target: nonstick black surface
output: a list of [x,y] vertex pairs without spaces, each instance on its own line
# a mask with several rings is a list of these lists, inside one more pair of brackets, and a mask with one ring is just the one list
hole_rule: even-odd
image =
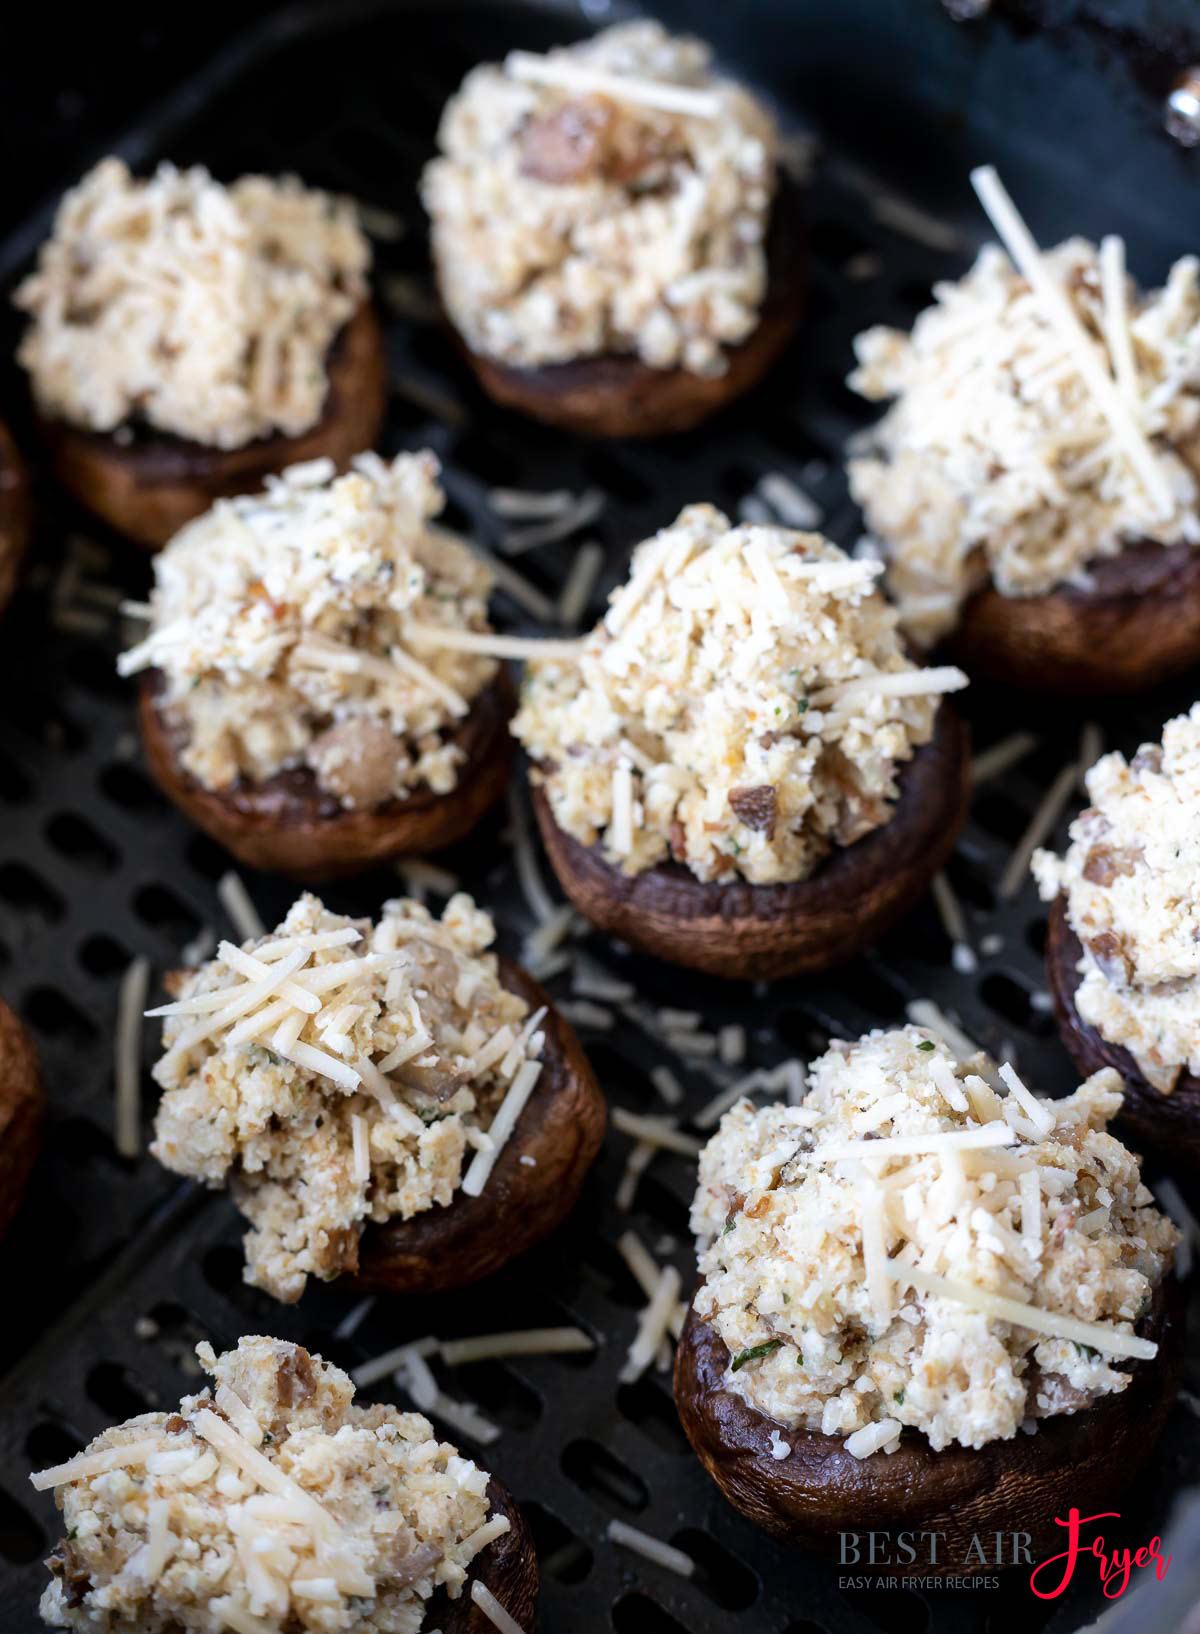
[[[189,828],[146,781],[133,732],[133,692],[113,673],[122,635],[112,610],[64,592],[62,569],[72,550],[87,580],[145,595],[146,559],[68,509],[43,477],[34,568],[0,630],[0,989],[31,1026],[47,1072],[52,1116],[27,1200],[0,1252],[6,1314],[0,1337],[0,1557],[4,1561],[0,1628],[30,1630],[57,1516],[26,1484],[30,1469],[68,1457],[105,1425],[196,1388],[190,1347],[206,1336],[220,1349],[253,1332],[292,1336],[347,1367],[408,1338],[577,1321],[598,1337],[595,1354],[446,1370],[442,1382],[504,1427],[481,1460],[507,1483],[529,1513],[543,1563],[540,1628],[642,1634],[875,1634],[1081,1627],[1103,1604],[1090,1580],[1057,1602],[1034,1601],[1022,1575],[974,1592],[839,1589],[837,1570],[781,1550],[726,1507],[685,1447],[664,1375],[616,1382],[642,1299],[613,1245],[626,1226],[691,1279],[686,1222],[694,1171],[665,1153],[642,1179],[630,1217],[612,1204],[629,1143],[612,1130],[573,1222],[540,1253],[475,1291],[419,1300],[378,1299],[350,1339],[335,1336],[355,1296],[318,1286],[290,1310],[242,1287],[239,1221],[227,1200],[181,1185],[148,1158],[121,1160],[112,1145],[112,1036],[119,977],[133,955],[149,955],[157,980],[203,926],[229,932],[214,889],[229,859]],[[790,125],[815,114],[838,139],[817,156],[808,206],[813,283],[807,324],[767,387],[701,432],[663,445],[588,447],[495,411],[482,401],[438,328],[392,316],[386,338],[396,391],[382,447],[433,447],[444,461],[449,523],[496,550],[502,526],[486,505],[487,486],[601,488],[608,502],[595,528],[609,561],[592,607],[622,574],[630,546],[699,498],[735,511],[764,472],[787,472],[821,505],[824,531],[849,546],[860,528],[839,473],[843,441],[867,416],[843,385],[853,334],[873,321],[908,323],[937,277],[958,274],[983,229],[964,192],[967,163],[995,158],[1042,234],[1126,230],[1135,267],[1151,278],[1188,244],[1175,204],[1195,178],[1186,158],[1154,135],[1154,92],[1170,42],[1136,63],[1107,36],[1027,38],[999,17],[968,39],[928,0],[928,83],[886,71],[879,52],[913,50],[905,27],[926,0],[879,0],[872,53],[855,58],[851,22],[870,11],[856,0],[834,26],[823,7],[747,8],[756,26],[737,34],[733,9],[664,7],[671,23],[706,27],[777,96]],[[132,163],[205,161],[218,175],[287,170],[399,213],[408,232],[376,247],[381,290],[391,274],[424,275],[427,248],[414,189],[442,103],[470,65],[517,44],[539,48],[589,26],[568,7],[476,3],[349,6],[288,12],[246,37],[122,139]],[[997,905],[995,883],[1044,791],[1077,747],[1087,710],[973,690],[965,701],[979,747],[1031,724],[1042,746],[1013,772],[981,792],[948,872],[967,914],[979,968],[960,972],[931,901],[872,953],[826,979],[756,989],[717,984],[630,956],[591,935],[579,945],[653,1004],[701,1010],[707,1029],[738,1020],[748,1028],[748,1069],[901,1019],[908,1000],[930,996],[1041,1090],[1065,1093],[1075,1081],[1041,997],[1045,913],[1028,884],[1015,901]],[[1045,147],[1037,192],[1037,130],[999,115],[1047,81],[1060,61],[1062,99],[1043,111],[1047,129],[1095,115],[1094,150],[1106,129],[1126,158],[1133,131],[1163,207],[1107,166],[1098,195],[1071,185],[1079,155]],[[581,1031],[613,1104],[662,1111],[647,1074],[660,1061],[679,1072],[694,1112],[730,1077],[675,1056],[622,1017],[611,1030]],[[1200,1419],[1180,1404],[1148,1476],[1122,1506],[1133,1545],[1164,1528],[1172,1494],[1200,1480]],[[516,952],[530,924],[498,817],[443,862],[498,915],[505,951]],[[1194,700],[1193,682],[1097,713],[1107,745],[1130,749]],[[692,1553],[698,1570],[687,1582],[609,1544],[604,1529],[618,1516]],[[861,172],[875,132],[880,174],[941,221],[900,232],[880,220],[879,184]],[[402,885],[388,871],[326,890],[331,907],[370,914]],[[531,551],[515,565],[553,598],[570,565],[575,542]],[[0,243],[0,277],[12,281],[46,225],[43,212]],[[283,881],[246,876],[262,918],[273,924],[292,897]],[[529,628],[518,609],[498,598],[500,623]],[[767,16],[779,16],[778,54],[762,31]],[[1022,86],[1003,84],[1025,48]],[[157,1032],[147,1023],[144,1059],[153,1061]],[[905,145],[928,163],[896,164]],[[834,53],[841,80],[817,70]],[[79,536],[106,553],[79,556]],[[155,1095],[145,1075],[147,1130]],[[20,430],[19,387],[8,394]]]

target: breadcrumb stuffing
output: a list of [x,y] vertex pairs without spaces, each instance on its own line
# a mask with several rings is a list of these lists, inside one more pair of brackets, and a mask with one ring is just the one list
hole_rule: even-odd
[[[889,1259],[1039,1307],[1130,1333],[1171,1260],[1179,1232],[1153,1208],[1135,1157],[1104,1128],[1122,1103],[1117,1073],[1095,1073],[1064,1101],[1034,1101],[1054,1123],[1044,1136],[1024,1118],[1025,1103],[998,1097],[977,1074],[982,1058],[961,1066],[936,1037],[912,1026],[834,1045],[811,1066],[811,1091],[800,1106],[735,1105],[703,1152],[692,1218],[704,1282],[696,1297],[696,1312],[714,1327],[732,1354],[725,1386],[781,1425],[850,1438],[871,1424],[913,1427],[937,1450],[954,1441],[973,1448],[1013,1436],[1025,1420],[1085,1409],[1096,1397],[1125,1389],[1130,1377],[1111,1358],[1067,1339],[1044,1337],[949,1297],[913,1291],[885,1274]],[[1001,1148],[948,1146],[942,1137],[979,1129],[1000,1115],[1021,1132],[1015,1143]],[[932,1151],[870,1153],[874,1142],[891,1137],[932,1136]]]
[[922,672],[906,659],[892,612],[874,586],[874,565],[852,560],[821,536],[768,526],[734,525],[711,505],[694,505],[634,553],[629,580],[611,594],[609,611],[572,662],[530,662],[514,731],[534,761],[558,825],[586,845],[600,840],[609,859],[631,875],[672,858],[703,879],[743,878],[758,884],[805,878],[835,846],[850,844],[888,820],[898,792],[898,770],[931,735],[940,692],[966,682],[958,671]]
[[1071,824],[1069,846],[1061,859],[1044,849],[1035,853],[1031,864],[1043,901],[1064,895],[1067,920],[1082,945],[1075,1005],[1080,1017],[1111,1043],[1128,1049],[1148,1083],[1168,1094],[1183,1070],[1200,1075],[1200,708],[1199,704],[1166,724],[1160,744],[1143,744],[1129,763],[1119,751],[1102,756],[1085,776],[1090,805]]
[[[1143,293],[1127,279],[1116,316],[1131,338],[1134,378],[1126,388],[1141,431],[1151,440],[1172,500],[1168,514],[1147,494],[1041,302],[997,246],[987,246],[964,279],[935,285],[936,303],[919,316],[910,335],[880,326],[859,335],[850,386],[872,400],[895,400],[870,437],[867,453],[848,462],[851,490],[887,554],[889,588],[900,607],[905,630],[922,645],[930,645],[956,625],[963,602],[989,579],[1006,596],[1033,596],[1067,583],[1087,588],[1089,564],[1115,556],[1133,540],[1200,543],[1196,472],[1200,457],[1200,261],[1189,255],[1174,263],[1164,288]],[[1044,254],[1046,265],[1068,296],[1089,337],[1102,348],[1109,344],[1098,249],[1085,239],[1073,238]]]
[[82,427],[105,432],[135,422],[212,447],[231,450],[278,431],[292,437],[314,426],[322,414],[328,386],[327,358],[336,336],[366,296],[370,249],[349,203],[301,186],[295,178],[244,177],[226,187],[199,166],[184,171],[164,162],[149,180],[134,179],[123,161],[107,157],[64,196],[35,270],[17,290],[16,305],[33,319],[17,353],[43,412]]
[[[269,973],[280,970],[273,943],[318,940],[288,982],[252,1004],[258,973],[236,969],[238,951],[226,948],[180,984],[181,1010],[167,1015],[155,1080],[163,1090],[151,1151],[166,1167],[215,1187],[226,1186],[252,1226],[245,1239],[247,1281],[290,1303],[299,1298],[310,1275],[326,1281],[355,1268],[363,1223],[403,1218],[452,1201],[473,1148],[484,1136],[517,1068],[541,1047],[541,1034],[520,1038],[529,1006],[501,985],[495,956],[484,952],[495,938],[494,922],[463,893],[453,896],[440,919],[410,899],[386,902],[377,924],[333,913],[305,893],[274,932],[241,947]],[[355,934],[331,947],[329,932]],[[215,1005],[237,1002],[227,1014]]]
[[[208,1343],[196,1348],[212,1386],[181,1401],[178,1413],[145,1413],[96,1436],[82,1456],[129,1448],[131,1462],[56,1487],[65,1535],[47,1564],[54,1575],[39,1605],[43,1621],[55,1627],[112,1634],[216,1634],[250,1627],[304,1634],[418,1634],[430,1596],[441,1587],[454,1600],[462,1593],[471,1561],[491,1537],[477,1538],[488,1517],[487,1474],[446,1443],[437,1441],[428,1419],[385,1406],[356,1407],[352,1382],[342,1371],[290,1342],[251,1336],[217,1359]],[[214,1419],[233,1450],[212,1443],[207,1434]],[[506,1517],[496,1517],[491,1536],[509,1530]],[[242,1459],[266,1460],[265,1472]]]
[[455,788],[465,756],[451,732],[497,671],[494,659],[446,648],[409,650],[407,622],[484,632],[492,574],[474,553],[430,524],[444,504],[435,456],[427,452],[383,460],[373,452],[357,456],[348,474],[337,478],[330,460],[291,466],[262,493],[223,501],[181,531],[155,558],[149,632],[117,665],[123,675],[154,668],[163,678],[159,706],[182,739],[181,763],[204,787],[217,790],[263,781],[292,767],[308,767],[324,790],[348,808],[370,808],[426,788],[440,794]]
[[513,365],[534,366],[608,353],[633,353],[652,368],[723,373],[726,348],[739,344],[754,330],[767,285],[766,232],[775,183],[777,137],[771,117],[743,88],[712,75],[709,49],[697,39],[670,36],[655,22],[617,25],[578,45],[552,51],[543,59],[551,71],[599,71],[631,81],[702,89],[713,101],[712,117],[656,109],[639,100],[576,86],[529,83],[497,64],[474,68],[442,115],[438,155],[425,170],[422,187],[442,298],[457,329],[475,351]]

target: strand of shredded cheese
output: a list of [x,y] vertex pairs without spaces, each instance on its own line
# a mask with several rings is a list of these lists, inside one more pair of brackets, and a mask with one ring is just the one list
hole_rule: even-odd
[[910,1287],[932,1296],[954,1300],[995,1318],[1051,1337],[1074,1341],[1117,1358],[1152,1359],[1158,1352],[1157,1344],[1134,1335],[1123,1334],[1104,1324],[1089,1323],[1064,1313],[1048,1311],[956,1279],[946,1278],[895,1259],[888,1262],[888,1273],[900,1287]]
[[505,70],[513,78],[523,82],[600,95],[694,118],[711,119],[718,117],[721,105],[719,97],[711,91],[633,77],[515,49],[505,57]]
[[1034,240],[993,167],[983,166],[971,171],[971,183],[1001,240],[1043,307],[1045,315],[1070,352],[1083,379],[1151,499],[1165,517],[1171,514],[1172,502],[1169,488],[1159,463],[1127,403],[1100,362],[1097,354],[1068,298],[1049,273]]

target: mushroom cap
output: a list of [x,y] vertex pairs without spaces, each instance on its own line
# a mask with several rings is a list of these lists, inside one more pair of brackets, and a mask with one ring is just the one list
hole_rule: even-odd
[[[983,1538],[988,1552],[994,1532],[1027,1533],[1032,1560],[1046,1557],[1064,1537],[1055,1520],[1069,1504],[1085,1514],[1104,1510],[1145,1463],[1165,1423],[1183,1369],[1184,1299],[1179,1280],[1169,1276],[1156,1290],[1154,1303],[1138,1330],[1161,1346],[1153,1362],[1128,1363],[1132,1380],[1122,1393],[1101,1397],[1086,1411],[1039,1420],[1037,1432],[971,1449],[953,1444],[935,1452],[918,1432],[905,1432],[895,1453],[878,1452],[860,1460],[847,1451],[841,1437],[784,1428],[724,1387],[730,1352],[712,1327],[690,1310],[675,1356],[674,1395],[683,1428],[703,1465],[733,1507],[780,1540],[822,1553],[837,1554],[840,1532],[883,1530],[939,1533],[938,1560],[888,1565],[891,1572],[968,1574],[994,1571],[999,1562],[967,1558],[973,1535]],[[776,1460],[771,1449],[772,1431],[792,1447],[787,1456]]]
[[586,847],[557,825],[544,790],[534,786],[532,797],[544,845],[563,890],[583,915],[608,933],[669,961],[730,979],[767,979],[820,971],[845,960],[874,941],[921,896],[951,850],[968,811],[968,731],[952,708],[943,702],[935,719],[933,736],[899,771],[900,793],[889,820],[850,846],[836,848],[811,876],[798,882],[771,885],[699,880],[683,863],[663,862],[630,877],[606,860],[598,842]]
[[526,1000],[532,1012],[545,1004],[543,1070],[481,1194],[475,1198],[458,1191],[449,1205],[427,1209],[407,1219],[369,1226],[362,1236],[356,1281],[365,1288],[393,1292],[427,1292],[466,1284],[491,1274],[547,1237],[570,1212],[601,1144],[606,1120],[605,1101],[574,1031],[551,1005],[542,987],[515,964],[500,960],[502,985]]
[[946,642],[947,652],[973,676],[1028,690],[1073,695],[1121,694],[1142,690],[1200,661],[1200,549],[1182,542],[1166,546],[1145,539],[1129,544],[1116,556],[1089,565],[1090,587],[1060,586],[1037,597],[1006,596],[989,583],[966,601],[957,627]]
[[495,1627],[471,1599],[469,1581],[478,1578],[522,1628],[532,1630],[539,1587],[539,1570],[534,1543],[524,1516],[509,1491],[494,1477],[488,1481],[487,1494],[492,1514],[505,1514],[510,1521],[510,1530],[487,1545],[470,1565],[468,1581],[458,1599],[452,1600],[441,1590],[430,1599],[422,1628],[440,1628],[444,1634],[495,1634]]
[[465,752],[456,787],[443,795],[424,790],[369,810],[349,810],[321,789],[311,769],[288,769],[258,784],[236,784],[225,790],[208,790],[180,765],[181,738],[165,721],[157,702],[161,679],[152,671],[143,676],[137,716],[148,766],[160,788],[187,817],[249,867],[284,873],[307,884],[348,876],[399,855],[419,855],[444,848],[467,834],[505,791],[513,752],[507,725],[516,701],[507,671],[500,668],[494,681],[472,701],[471,711],[453,733]]
[[45,1093],[34,1047],[24,1027],[11,1009],[0,1001],[0,1235],[6,1230],[20,1202],[39,1146],[45,1102]]
[[1200,1171],[1200,1079],[1183,1070],[1170,1094],[1159,1091],[1145,1079],[1129,1050],[1105,1040],[1098,1030],[1079,1016],[1073,1000],[1081,979],[1077,966],[1082,953],[1081,942],[1067,919],[1065,896],[1060,894],[1051,908],[1046,951],[1047,984],[1052,997],[1061,1036],[1080,1073],[1086,1076],[1105,1067],[1114,1068],[1123,1078],[1125,1099],[1118,1119],[1139,1147],[1160,1152],[1174,1163]]
[[804,301],[803,258],[799,188],[781,171],[767,236],[768,283],[757,326],[742,343],[726,350],[726,368],[720,375],[702,376],[682,368],[656,369],[633,355],[607,354],[536,367],[515,367],[461,346],[484,391],[497,402],[546,423],[584,435],[605,438],[643,438],[688,431],[755,386],[784,352],[796,327]]
[[28,477],[24,462],[6,425],[0,421],[0,611],[6,606],[15,589],[29,541],[31,526],[31,505]]
[[383,420],[387,393],[386,362],[378,320],[369,302],[362,303],[335,339],[328,355],[328,391],[320,419],[310,429],[295,436],[275,434],[226,451],[168,434],[138,428],[130,442],[120,443],[114,434],[83,429],[63,420],[37,417],[57,478],[86,507],[120,533],[153,550],[167,543],[185,524],[208,510],[219,499],[262,489],[266,477],[296,463],[329,456],[341,471],[355,455],[372,446]]

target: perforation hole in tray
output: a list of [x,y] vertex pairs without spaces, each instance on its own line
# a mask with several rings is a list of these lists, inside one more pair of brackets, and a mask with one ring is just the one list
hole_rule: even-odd
[[144,923],[167,934],[173,943],[178,944],[194,938],[200,930],[200,920],[192,909],[169,887],[158,884],[142,887],[134,896],[132,905],[135,913]]
[[537,1392],[501,1362],[492,1360],[467,1364],[448,1371],[448,1376],[452,1381],[452,1393],[466,1398],[480,1409],[486,1418],[516,1432],[529,1431],[543,1416],[543,1404]]
[[85,1388],[90,1399],[116,1422],[156,1409],[159,1405],[156,1395],[134,1376],[131,1370],[122,1364],[104,1361],[97,1364],[87,1372]]
[[643,1374],[636,1382],[619,1385],[617,1393],[617,1406],[622,1415],[658,1448],[680,1456],[690,1456],[691,1449],[679,1421],[668,1383],[660,1383],[652,1376]]
[[8,755],[0,755],[0,800],[7,804],[18,805],[28,801],[33,795],[33,784]]
[[101,873],[112,872],[118,865],[120,857],[115,847],[99,833],[89,821],[75,813],[59,812],[46,823],[46,836],[51,845],[61,854],[77,866]]
[[27,994],[23,1007],[24,1016],[36,1030],[57,1043],[80,1049],[88,1047],[98,1036],[98,1027],[73,1001],[56,989],[48,986],[38,986]]
[[105,797],[121,808],[140,816],[151,815],[166,817],[170,809],[164,797],[143,773],[133,766],[119,762],[103,768],[99,778],[99,786]]
[[723,1609],[729,1611],[744,1611],[754,1604],[759,1594],[758,1578],[746,1565],[708,1533],[695,1526],[678,1530],[670,1539],[671,1543],[692,1558],[696,1567],[693,1579],[702,1592]]
[[567,1477],[587,1495],[615,1513],[638,1513],[646,1508],[649,1500],[648,1490],[643,1480],[612,1452],[594,1440],[581,1438],[568,1443],[561,1455],[561,1466]]
[[615,1634],[688,1634],[687,1630],[672,1616],[642,1592],[632,1592],[622,1596],[613,1607],[611,1620]]
[[0,1488],[0,1556],[15,1565],[25,1565],[36,1560],[46,1548],[46,1537],[40,1526],[16,1499]]
[[1051,1037],[1055,1031],[1054,1018],[1047,1010],[1035,1007],[1030,991],[1019,981],[1003,972],[991,972],[980,982],[980,997],[991,1010],[1005,1020],[1027,1032],[1044,1037]]
[[530,1527],[539,1559],[540,1570],[560,1583],[569,1585],[581,1583],[591,1571],[594,1558],[591,1548],[564,1524],[561,1519],[535,1499],[521,1498],[522,1512]]
[[130,953],[121,943],[105,933],[97,933],[87,937],[80,945],[77,956],[82,967],[92,976],[103,978],[111,977],[124,971],[130,962]]
[[32,869],[19,862],[10,862],[0,866],[0,900],[21,915],[38,919],[47,924],[61,920],[66,909],[62,896]]

